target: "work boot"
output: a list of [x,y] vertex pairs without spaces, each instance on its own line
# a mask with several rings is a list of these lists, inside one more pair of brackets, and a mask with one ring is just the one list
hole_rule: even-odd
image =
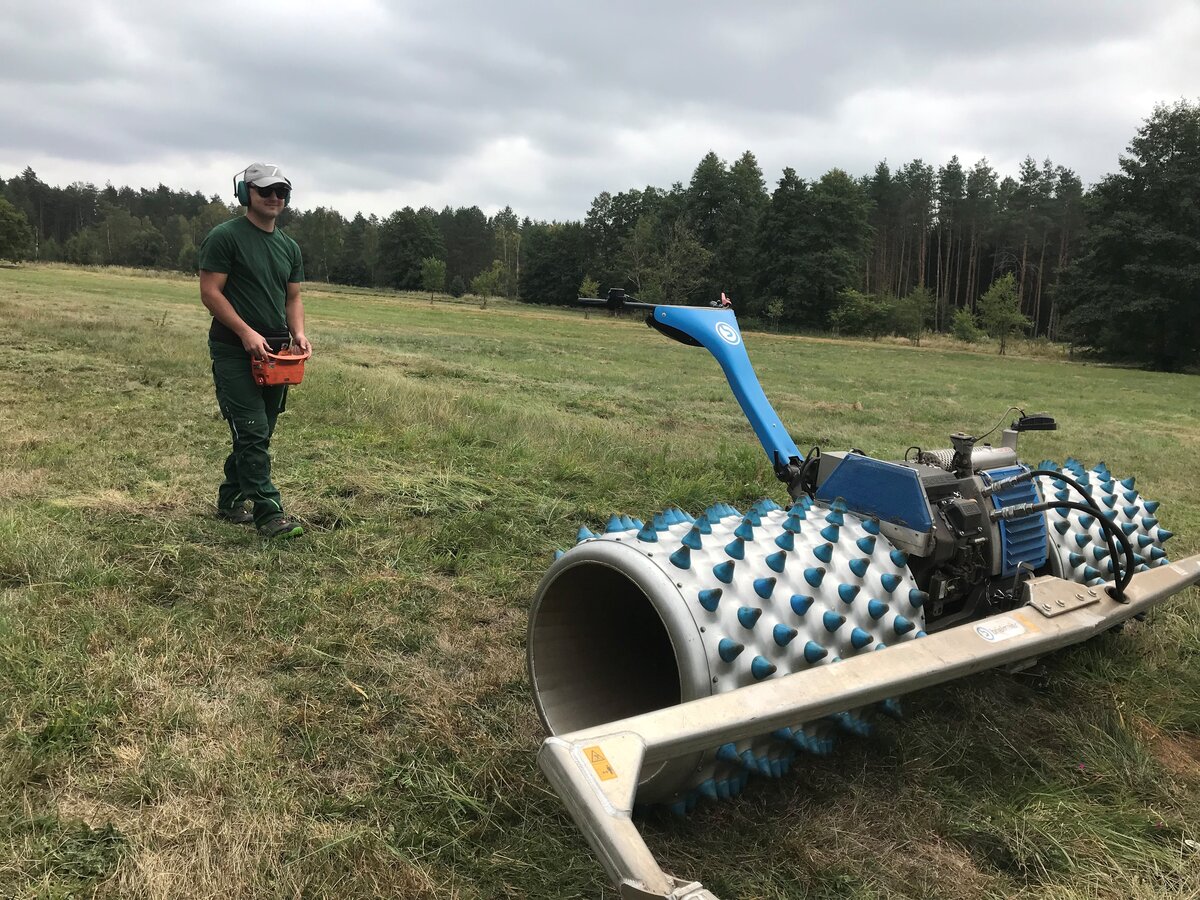
[[253,523],[253,515],[251,511],[245,503],[239,503],[232,507],[228,508],[218,508],[217,513],[218,518],[230,523],[242,525]]
[[277,517],[268,520],[257,527],[260,536],[267,539],[287,539],[301,536],[304,528],[294,519],[287,517]]

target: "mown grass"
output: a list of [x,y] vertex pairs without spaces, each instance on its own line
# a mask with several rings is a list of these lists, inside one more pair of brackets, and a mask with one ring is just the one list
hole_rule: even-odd
[[[540,735],[524,672],[525,609],[555,547],[568,545],[580,521],[598,526],[613,509],[643,515],[671,503],[695,510],[717,499],[738,503],[781,493],[712,359],[659,337],[635,321],[496,303],[478,306],[311,285],[305,302],[317,353],[305,384],[293,392],[275,440],[277,481],[290,508],[310,525],[302,541],[276,548],[209,515],[227,434],[215,410],[195,280],[128,272],[29,266],[0,274],[0,897],[374,897],[531,898],[616,896],[533,762]],[[1151,898],[1200,896],[1200,606],[1193,591],[1141,625],[1058,654],[1032,674],[987,673],[907,699],[908,722],[805,765],[780,783],[756,783],[739,802],[703,808],[688,820],[650,819],[642,830],[667,870],[700,879],[721,897]],[[1161,501],[1175,556],[1200,549],[1196,464],[1200,442],[1200,379],[971,352],[751,334],[747,342],[765,388],[798,442],[899,457],[909,445],[946,446],[949,431],[987,429],[1010,404],[1057,414],[1060,431],[1023,436],[1023,457],[1102,459]]]

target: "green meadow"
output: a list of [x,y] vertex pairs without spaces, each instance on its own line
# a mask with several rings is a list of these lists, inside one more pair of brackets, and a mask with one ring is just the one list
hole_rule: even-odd
[[[367,291],[314,284],[304,294],[314,354],[304,384],[292,390],[273,445],[276,482],[307,535],[280,547],[211,514],[229,434],[216,409],[205,342],[207,319],[194,277],[29,265],[0,269],[0,898],[462,898],[616,898],[602,870],[534,763],[541,735],[525,672],[526,609],[555,549],[569,546],[580,523],[598,529],[614,510],[642,517],[674,504],[694,513],[718,499],[738,505],[783,493],[711,356],[660,337],[634,317]],[[721,898],[1196,898],[1200,892],[1200,605],[1194,588],[1130,627],[1062,652],[1021,674],[985,673],[904,699],[906,719],[799,765],[782,781],[754,780],[739,801],[703,805],[688,819],[650,816],[641,829],[666,871],[700,880]],[[1172,558],[1200,551],[1200,377],[1135,371],[939,342],[920,347],[747,332],[747,344],[765,390],[798,444],[898,458],[911,446],[946,447],[951,431],[985,432],[1012,406],[1056,415],[1059,431],[1022,435],[1022,459],[1102,461],[1161,505]]]

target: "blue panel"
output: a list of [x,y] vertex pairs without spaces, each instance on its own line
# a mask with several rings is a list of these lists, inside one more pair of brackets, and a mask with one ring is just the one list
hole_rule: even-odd
[[764,394],[748,357],[736,318],[731,310],[703,307],[657,306],[653,314],[654,321],[689,336],[707,349],[716,359],[722,368],[737,400],[773,465],[786,464],[791,458],[800,458],[801,454]]
[[851,453],[846,455],[817,491],[816,499],[828,503],[839,497],[845,500],[850,510],[861,516],[872,516],[925,534],[933,529],[928,502],[916,471],[905,466]]
[[[1001,574],[1007,576],[1016,574],[1019,564],[1025,563],[1037,569],[1044,565],[1047,559],[1048,547],[1045,514],[1040,512],[1023,517],[1000,521],[999,526],[1001,549]],[[1018,504],[1039,503],[1041,499],[1032,481],[1027,481],[992,495],[991,499],[995,508],[999,509]],[[985,471],[980,473],[985,482],[989,483],[1030,471],[1027,467],[1019,465]]]

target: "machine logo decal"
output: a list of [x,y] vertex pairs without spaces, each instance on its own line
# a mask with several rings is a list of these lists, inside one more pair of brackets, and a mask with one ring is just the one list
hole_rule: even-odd
[[715,327],[717,334],[728,344],[735,346],[740,343],[740,336],[734,327],[726,322],[719,322]]
[[982,624],[975,626],[975,632],[983,639],[990,642],[998,642],[1026,634],[1026,629],[1014,619],[1005,617],[992,620],[990,624],[986,626]]

